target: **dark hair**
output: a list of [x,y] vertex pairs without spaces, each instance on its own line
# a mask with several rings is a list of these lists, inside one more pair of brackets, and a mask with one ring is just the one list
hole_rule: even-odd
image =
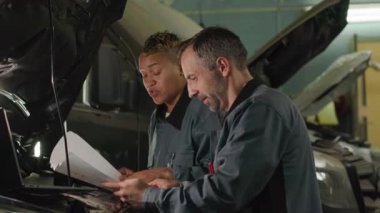
[[145,42],[143,48],[142,52],[148,54],[162,52],[171,52],[174,54],[177,52],[179,45],[181,42],[177,35],[172,33],[167,32],[169,31],[165,31],[163,32],[158,32],[148,37]]
[[181,56],[183,51],[191,45],[193,49],[197,56],[203,60],[210,70],[214,70],[216,67],[216,59],[221,56],[225,57],[232,61],[238,69],[242,70],[246,67],[247,61],[247,51],[243,44],[238,36],[231,31],[227,29],[220,27],[215,26],[205,28],[191,38],[185,41],[181,44],[179,52],[179,56]]

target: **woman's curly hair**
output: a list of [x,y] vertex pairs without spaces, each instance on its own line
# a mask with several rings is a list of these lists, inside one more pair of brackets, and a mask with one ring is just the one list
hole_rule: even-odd
[[145,41],[143,49],[143,52],[148,54],[160,52],[171,52],[176,53],[177,50],[181,42],[177,35],[172,33],[167,32],[169,31],[166,31],[162,32],[158,32],[152,35]]

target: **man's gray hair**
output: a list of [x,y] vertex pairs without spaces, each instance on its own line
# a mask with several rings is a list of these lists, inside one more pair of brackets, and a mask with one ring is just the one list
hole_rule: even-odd
[[183,51],[188,47],[191,46],[198,57],[202,59],[211,71],[212,70],[216,69],[216,59],[219,57],[225,57],[232,61],[239,70],[243,70],[247,65],[247,51],[243,44],[238,36],[231,31],[222,27],[218,27],[214,26],[205,28],[191,38],[183,42],[179,50],[179,56],[181,56]]

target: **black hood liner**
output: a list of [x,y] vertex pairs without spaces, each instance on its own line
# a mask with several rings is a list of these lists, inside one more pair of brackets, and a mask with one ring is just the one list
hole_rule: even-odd
[[267,84],[272,87],[276,88],[280,86],[290,79],[300,68],[324,50],[344,28],[347,23],[346,19],[349,2],[349,0],[325,0],[313,8],[299,19],[282,31],[262,48],[249,60],[248,65],[250,71],[260,78]]
[[[57,123],[57,106],[55,102],[51,84],[50,53],[50,45],[51,39],[48,0],[5,0],[0,2],[0,27],[2,31],[0,35],[0,90],[13,94],[23,101],[26,108],[31,114],[27,117],[10,99],[0,94],[0,106],[7,109],[13,131],[23,135],[27,135],[39,131],[44,131],[51,125]],[[121,17],[124,11],[126,0],[112,0],[108,1],[98,0],[85,1],[81,0],[51,0],[53,8],[53,19],[55,35],[54,40],[55,49],[54,53],[55,65],[55,81],[63,119],[65,120],[79,92],[92,64],[107,28],[112,23]]]

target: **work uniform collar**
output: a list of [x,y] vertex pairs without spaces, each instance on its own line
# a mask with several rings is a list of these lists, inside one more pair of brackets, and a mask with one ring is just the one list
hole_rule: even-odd
[[165,120],[179,130],[181,129],[182,121],[183,119],[188,105],[191,100],[188,95],[187,87],[185,86],[181,96],[177,102],[169,116],[165,119],[165,115],[167,111],[167,105],[163,104],[157,106],[156,116],[158,119]]
[[246,84],[236,98],[228,112],[225,114],[225,118],[227,117],[229,113],[233,111],[239,104],[251,96],[254,91],[257,87],[263,83],[260,79],[256,77],[246,83]]

